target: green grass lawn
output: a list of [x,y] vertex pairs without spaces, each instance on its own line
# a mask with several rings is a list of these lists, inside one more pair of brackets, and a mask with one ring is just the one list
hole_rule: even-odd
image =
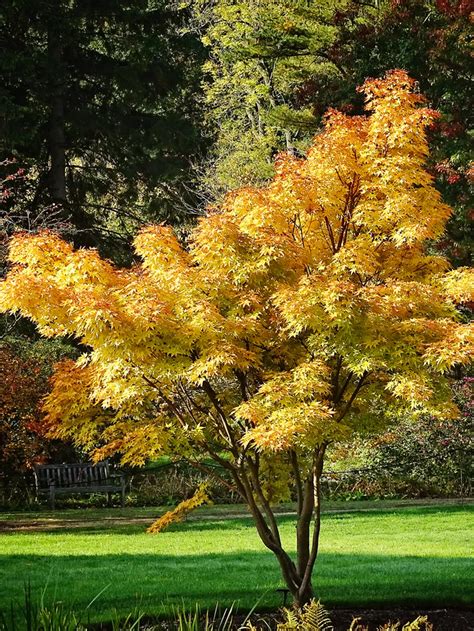
[[[92,511],[82,524],[73,521],[74,511],[53,514],[55,519],[63,517],[72,521],[54,530],[14,531],[0,535],[0,609],[9,609],[12,601],[20,602],[25,582],[30,582],[35,594],[45,590],[45,601],[60,600],[80,611],[104,589],[89,610],[92,618],[107,619],[115,612],[125,615],[137,608],[150,614],[163,614],[182,602],[191,605],[197,602],[204,606],[228,605],[235,601],[242,608],[250,608],[260,599],[260,608],[278,606],[281,601],[275,589],[282,585],[276,560],[261,544],[249,518],[219,519],[219,511],[211,507],[200,518],[178,525],[159,535],[146,535],[144,523],[112,522],[110,516],[143,518],[151,515],[151,509]],[[473,547],[473,509],[469,506],[451,505],[374,510],[367,512],[338,512],[324,514],[320,557],[314,575],[316,591],[326,605],[410,605],[439,606],[472,604],[473,566],[471,554]],[[294,517],[280,516],[283,539],[294,550]],[[4,515],[0,519],[24,519],[26,524],[36,516]]]

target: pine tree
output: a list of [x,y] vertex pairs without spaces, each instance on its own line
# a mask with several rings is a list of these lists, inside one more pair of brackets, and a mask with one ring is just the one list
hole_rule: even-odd
[[136,2],[116,0],[106,2],[30,0],[4,1],[0,8],[0,40],[2,45],[0,101],[2,110],[0,156],[14,159],[27,173],[30,194],[16,199],[16,215],[21,217],[38,215],[54,205],[74,226],[76,243],[107,246],[107,255],[119,257],[124,244],[140,223],[152,218],[178,221],[189,198],[189,160],[200,148],[201,138],[197,126],[199,115],[195,95],[199,87],[201,47],[193,36],[184,32],[185,13],[166,0]]

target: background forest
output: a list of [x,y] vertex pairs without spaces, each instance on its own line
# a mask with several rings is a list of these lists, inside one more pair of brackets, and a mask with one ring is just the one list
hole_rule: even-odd
[[[441,116],[430,130],[431,160],[429,168],[445,201],[455,209],[446,234],[430,247],[448,256],[453,266],[472,265],[472,167],[470,153],[472,105],[469,41],[471,3],[467,0],[318,0],[189,0],[180,3],[162,0],[5,0],[0,7],[0,159],[0,274],[6,273],[6,242],[15,231],[52,228],[78,246],[96,247],[103,256],[125,267],[134,263],[131,240],[141,226],[152,222],[172,224],[184,241],[195,220],[232,188],[264,182],[273,176],[273,158],[283,150],[301,156],[320,129],[328,107],[352,114],[363,113],[362,96],[355,89],[368,77],[378,77],[394,67],[406,70]],[[371,473],[349,480],[340,492],[357,496],[463,494],[469,492],[469,436],[472,431],[472,379],[460,371],[456,395],[463,414],[453,431],[452,421],[410,420],[374,441],[340,449],[332,455],[334,469],[369,468]],[[28,321],[1,316],[0,331],[0,480],[3,504],[24,501],[32,465],[52,459],[69,461],[80,456],[68,445],[42,437],[40,403],[49,388],[48,379],[56,360],[79,353],[73,340],[41,341]],[[149,474],[143,474],[134,501],[156,503],[172,501],[196,485],[185,473],[157,498]],[[469,304],[462,315],[470,318]]]

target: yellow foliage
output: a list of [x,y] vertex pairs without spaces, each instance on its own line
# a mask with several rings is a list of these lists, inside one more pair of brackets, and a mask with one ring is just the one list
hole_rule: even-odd
[[10,246],[11,271],[0,285],[0,309],[30,317],[44,336],[73,335],[88,350],[80,361],[59,366],[46,405],[51,431],[62,437],[70,437],[102,457],[119,451],[125,463],[140,464],[162,452],[199,456],[225,454],[232,464],[251,449],[261,458],[294,449],[303,456],[319,445],[339,440],[371,419],[383,425],[385,410],[454,414],[446,384],[451,367],[471,361],[474,347],[472,324],[462,323],[455,304],[473,302],[473,271],[464,269],[450,271],[446,259],[427,254],[427,241],[440,237],[451,211],[441,199],[425,166],[428,150],[426,128],[435,117],[405,72],[398,70],[363,85],[368,115],[353,117],[331,110],[305,158],[282,154],[277,158],[274,178],[267,185],[230,192],[221,207],[202,217],[185,248],[166,226],[148,226],[135,238],[135,249],[142,262],[131,269],[117,269],[91,250],[77,250],[50,232],[16,235]]
[[147,532],[154,534],[161,532],[171,525],[182,521],[188,514],[201,505],[207,503],[211,503],[206,491],[207,485],[202,483],[192,497],[179,503],[172,511],[168,511],[148,527]]
[[474,268],[461,268],[459,269],[453,270],[444,275],[442,282],[446,295],[456,303],[460,304],[465,303],[474,303]]

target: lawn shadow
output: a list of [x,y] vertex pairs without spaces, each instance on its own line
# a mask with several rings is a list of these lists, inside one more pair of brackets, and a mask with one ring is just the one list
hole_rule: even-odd
[[[22,607],[24,584],[29,583],[37,596],[45,589],[45,601],[60,601],[80,612],[87,611],[93,620],[106,620],[115,611],[125,615],[137,609],[151,615],[165,615],[183,604],[191,608],[198,602],[204,607],[229,606],[233,603],[248,611],[258,600],[260,609],[273,608],[281,604],[281,596],[275,591],[282,583],[276,561],[270,552],[255,552],[171,555],[159,552],[146,554],[42,555],[40,549],[37,554],[0,555],[0,610],[9,611],[12,603],[17,610]],[[315,592],[327,606],[355,605],[362,606],[470,606],[473,601],[469,587],[472,583],[473,569],[470,559],[442,557],[321,553],[314,574]],[[101,594],[87,610],[88,604]]]

